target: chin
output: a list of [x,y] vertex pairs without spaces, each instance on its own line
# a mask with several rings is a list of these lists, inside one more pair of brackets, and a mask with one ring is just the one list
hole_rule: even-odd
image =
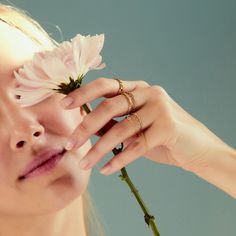
[[35,209],[38,213],[39,214],[52,213],[61,210],[65,208],[78,198],[82,196],[82,194],[86,191],[88,184],[89,179],[87,175],[88,175],[88,173],[78,174],[77,172],[77,175],[66,174],[59,177],[50,183],[47,187],[42,193],[40,199],[36,199],[38,200],[37,209]]
[[65,208],[66,207],[81,196],[86,190],[88,186],[91,170],[87,171],[82,170],[78,167],[76,167],[67,172],[67,171],[63,172],[56,178],[50,181],[51,182],[47,185],[43,191],[41,199],[44,198],[44,201],[48,203],[48,207],[42,206],[40,206],[49,212],[54,212]]
[[86,173],[81,173],[77,172],[77,175],[69,173],[59,176],[52,181],[48,185],[43,188],[38,188],[37,191],[31,191],[17,199],[17,206],[18,210],[14,209],[13,214],[16,214],[20,216],[32,216],[56,213],[57,212],[67,207],[80,198],[86,190],[88,186],[89,177],[90,171]]
[[70,176],[64,176],[55,181],[51,187],[51,188],[44,191],[38,196],[31,196],[30,202],[26,204],[24,199],[22,204],[19,204],[23,207],[20,210],[18,205],[19,212],[18,210],[18,216],[32,216],[48,214],[55,213],[67,207],[75,201],[79,199],[87,188],[85,185],[81,186],[80,184],[75,182]]
[[[60,187],[61,183],[55,183],[54,189],[53,193],[48,193],[44,195],[44,204],[43,204],[39,202],[40,206],[35,209],[38,214],[52,213],[64,209],[77,199],[82,196],[83,192],[87,189],[83,188],[74,186],[65,188],[61,186]],[[68,182],[66,181],[71,181],[71,180],[64,177],[63,181]]]
[[21,191],[17,193],[21,195],[17,199],[17,205],[18,211],[15,208],[15,214],[17,212],[22,216],[37,215],[48,214],[56,212],[65,208],[78,198],[86,191],[88,184],[91,172],[91,170],[83,170],[78,167],[79,160],[82,155],[78,155],[78,153],[67,153],[66,158],[59,163],[56,169],[47,175],[29,179],[24,181],[20,187]]

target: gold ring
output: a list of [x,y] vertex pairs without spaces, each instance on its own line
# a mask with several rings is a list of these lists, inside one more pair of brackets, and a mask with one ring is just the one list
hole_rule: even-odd
[[117,93],[117,95],[120,94],[124,93],[124,86],[122,80],[121,80],[117,78],[113,78],[118,81],[119,85],[119,89]]
[[128,103],[128,109],[127,113],[129,114],[130,112],[134,111],[136,107],[136,103],[133,95],[131,92],[125,92],[120,95],[123,95],[125,97]]
[[131,120],[133,119],[138,122],[139,126],[137,130],[136,131],[136,135],[137,137],[142,136],[144,140],[145,146],[145,154],[148,150],[148,143],[145,135],[143,131],[142,132],[143,126],[141,119],[137,113],[138,112],[134,112],[130,114],[126,117],[126,119]]
[[138,115],[137,112],[132,112],[134,113],[129,113],[131,114],[127,115],[126,119],[131,120],[135,120],[139,127],[138,128],[136,131],[138,133],[140,133],[142,131],[143,127],[143,125],[141,119]]

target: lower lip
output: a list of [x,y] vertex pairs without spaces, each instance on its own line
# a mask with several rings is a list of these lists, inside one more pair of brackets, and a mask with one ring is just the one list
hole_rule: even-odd
[[23,177],[22,179],[33,177],[35,177],[46,173],[53,169],[62,158],[63,157],[65,153],[57,155],[54,157],[53,157],[50,159],[43,165],[37,168]]

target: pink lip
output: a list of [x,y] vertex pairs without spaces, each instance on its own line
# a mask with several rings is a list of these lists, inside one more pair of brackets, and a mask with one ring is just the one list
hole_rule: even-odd
[[24,179],[26,175],[28,175],[38,167],[42,164],[50,159],[54,156],[56,156],[60,154],[64,154],[65,150],[65,149],[45,149],[39,153],[34,159],[33,161],[28,164],[23,172],[19,178],[20,179]]

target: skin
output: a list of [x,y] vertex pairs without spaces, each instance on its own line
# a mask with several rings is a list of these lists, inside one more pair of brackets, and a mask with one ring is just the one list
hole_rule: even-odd
[[[203,124],[188,113],[169,96],[165,89],[158,85],[152,86],[143,81],[123,81],[125,91],[131,91],[135,99],[136,106],[135,110],[141,120],[143,128],[142,131],[144,135],[135,135],[137,131],[137,121],[133,120],[125,119],[117,123],[104,134],[99,140],[88,152],[83,159],[89,163],[83,169],[88,170],[94,167],[108,153],[121,142],[124,142],[125,149],[106,163],[100,172],[105,175],[109,175],[118,171],[123,167],[134,161],[142,156],[147,159],[155,162],[169,165],[173,165],[195,174],[221,189],[236,199],[236,151],[224,142],[212,132]],[[67,147],[68,150],[76,150],[88,140],[92,134],[96,133],[100,129],[112,118],[127,115],[128,103],[123,95],[117,95],[119,85],[117,81],[110,78],[99,78],[91,82],[72,92],[61,101],[61,105],[67,110],[71,110],[95,99],[105,97],[105,98],[92,112],[88,114],[75,130],[70,138]],[[65,99],[72,101],[70,105],[65,106]],[[106,167],[111,167],[108,171],[103,170]]]
[[[28,37],[18,30],[0,21],[0,44],[5,46],[1,47],[0,60],[0,134],[1,132],[0,150],[0,235],[36,236],[43,235],[69,236],[76,235],[86,236],[83,214],[82,193],[86,190],[90,176],[91,170],[81,170],[78,165],[79,161],[89,149],[91,144],[89,139],[80,149],[67,151],[64,157],[53,170],[41,176],[20,180],[18,178],[22,173],[28,163],[32,161],[39,151],[45,148],[63,148],[68,138],[83,119],[86,114],[80,109],[70,110],[66,111],[58,103],[65,95],[57,94],[31,107],[22,107],[17,103],[12,91],[16,83],[13,75],[13,71],[22,66],[26,61],[31,59],[34,52],[40,50]],[[25,143],[21,146],[16,145],[23,142]]]
[[[73,101],[72,105],[67,108],[59,105],[63,95],[55,95],[36,105],[26,108],[18,107],[10,90],[15,86],[12,71],[21,66],[25,61],[30,60],[33,52],[37,51],[37,47],[19,31],[0,23],[0,45],[4,45],[0,55],[0,118],[1,126],[0,159],[0,192],[1,196],[0,207],[0,235],[81,235],[85,235],[81,199],[81,195],[87,186],[91,169],[113,148],[121,142],[124,142],[125,150],[110,160],[105,166],[111,166],[110,171],[104,174],[109,175],[119,170],[142,156],[154,162],[177,166],[195,174],[218,187],[236,199],[236,189],[235,185],[236,175],[236,151],[225,143],[200,122],[193,117],[174,101],[161,86],[151,86],[143,81],[123,81],[125,91],[132,91],[136,102],[136,111],[142,121],[144,135],[136,136],[137,128],[135,121],[126,119],[116,124],[92,147],[89,141],[90,136],[95,133],[108,122],[111,118],[126,115],[128,105],[123,95],[117,95],[118,87],[117,81],[107,78],[99,78],[87,84],[68,95]],[[71,136],[73,148],[69,148],[65,159],[50,174],[24,182],[19,182],[18,177],[24,167],[40,149],[46,146],[65,146],[67,139]],[[95,108],[91,113],[86,116],[80,108],[82,104],[90,102],[101,97],[107,98]],[[83,158],[90,163],[84,170],[78,168],[78,161]],[[17,149],[17,142],[24,141],[23,147]],[[34,132],[40,132],[39,136],[34,136]]]

